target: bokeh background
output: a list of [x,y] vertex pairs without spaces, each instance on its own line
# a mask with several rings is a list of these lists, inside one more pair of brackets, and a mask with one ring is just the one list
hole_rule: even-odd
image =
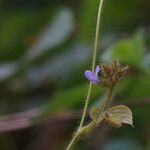
[[[85,70],[91,67],[91,57],[94,39],[96,18],[99,0],[4,0],[0,0],[0,150],[61,150],[65,148],[79,122],[88,86],[88,82],[83,75]],[[134,129],[126,124],[121,128],[117,129],[107,125],[103,125],[96,130],[91,136],[78,142],[73,149],[78,150],[150,150],[150,69],[150,0],[106,0],[104,3],[103,14],[101,26],[101,40],[99,43],[101,49],[98,54],[98,63],[106,62],[110,62],[114,59],[119,59],[121,63],[130,65],[130,70],[128,76],[118,84],[114,103],[121,104],[125,104],[132,109],[134,118]],[[97,105],[105,96],[105,89],[101,87],[94,87],[90,103],[90,107]]]

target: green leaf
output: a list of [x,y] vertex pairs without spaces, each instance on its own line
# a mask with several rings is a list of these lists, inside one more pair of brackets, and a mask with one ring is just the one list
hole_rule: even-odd
[[128,64],[135,67],[140,68],[144,67],[142,66],[144,61],[145,48],[145,44],[144,33],[140,30],[139,30],[132,36],[128,38],[122,39],[113,44],[110,48],[103,53],[102,58],[101,56],[102,61],[109,62],[113,60],[119,60],[121,63]]
[[138,31],[133,37],[127,39],[121,40],[115,44],[114,44],[112,48],[113,52],[112,56],[114,60],[115,59],[119,59],[122,63],[129,64],[135,66],[141,67],[144,56],[145,48],[144,40],[144,36],[142,31]]

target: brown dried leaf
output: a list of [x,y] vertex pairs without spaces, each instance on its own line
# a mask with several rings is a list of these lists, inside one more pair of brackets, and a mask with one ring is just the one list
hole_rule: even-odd
[[119,105],[117,106],[112,107],[108,109],[107,108],[106,114],[108,114],[104,116],[106,116],[105,119],[110,123],[117,127],[121,127],[122,123],[131,124],[129,125],[133,126],[133,122],[132,113],[131,111],[127,106],[123,105]]
[[104,114],[99,108],[93,107],[95,108],[92,108],[90,112],[90,116],[94,122],[98,125],[104,118]]

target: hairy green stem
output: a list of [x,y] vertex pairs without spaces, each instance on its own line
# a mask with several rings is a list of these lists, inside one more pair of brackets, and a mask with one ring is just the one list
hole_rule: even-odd
[[93,121],[91,122],[87,125],[82,128],[79,129],[81,130],[77,130],[77,131],[73,137],[66,150],[70,150],[70,149],[75,142],[78,137],[79,136],[83,134],[89,133],[93,130],[95,126]]
[[[100,27],[101,17],[103,2],[105,0],[100,0],[98,13],[97,20],[96,28],[95,39],[93,52],[92,67],[92,71],[93,73],[96,65],[96,60],[98,48],[99,37],[100,31]],[[66,150],[70,150],[70,149],[76,140],[78,136],[78,132],[82,127],[83,126],[87,111],[88,106],[91,93],[92,87],[92,82],[90,82],[89,87],[87,92],[87,96],[85,102],[84,108],[82,116],[79,127],[76,134],[74,136],[68,146]]]
[[73,137],[71,141],[67,147],[66,150],[70,150],[70,149],[75,142],[78,136],[78,130]]

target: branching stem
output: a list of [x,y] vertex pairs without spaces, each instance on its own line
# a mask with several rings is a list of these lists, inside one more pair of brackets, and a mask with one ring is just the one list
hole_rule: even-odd
[[[92,69],[93,73],[96,65],[96,60],[98,48],[99,37],[100,31],[100,27],[101,17],[103,2],[105,0],[100,0],[98,12],[96,27],[95,39],[93,52],[92,67]],[[83,112],[79,127],[76,133],[73,137],[68,146],[66,150],[70,150],[72,146],[76,140],[78,136],[78,132],[83,126],[85,119],[86,115],[89,102],[92,89],[92,82],[90,82],[89,87],[88,89],[86,98]]]

